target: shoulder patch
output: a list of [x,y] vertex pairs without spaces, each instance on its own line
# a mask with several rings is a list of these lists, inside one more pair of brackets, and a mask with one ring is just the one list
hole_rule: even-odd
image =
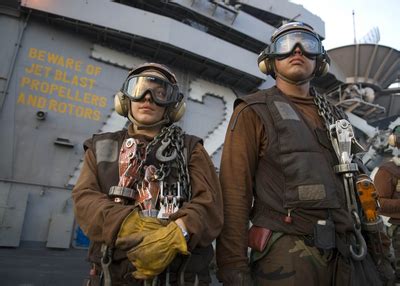
[[290,104],[280,101],[275,101],[273,102],[279,113],[283,121],[284,120],[295,120],[300,121],[300,119],[297,114],[294,110],[290,105]]
[[316,185],[304,185],[298,186],[298,190],[299,200],[303,201],[312,200],[321,200],[325,199],[327,195],[326,194],[325,186],[322,184],[318,184]]
[[100,140],[96,142],[96,151],[97,165],[101,162],[113,162],[117,161],[118,157],[119,150],[118,149],[118,142],[114,140],[110,139],[103,139],[105,140]]

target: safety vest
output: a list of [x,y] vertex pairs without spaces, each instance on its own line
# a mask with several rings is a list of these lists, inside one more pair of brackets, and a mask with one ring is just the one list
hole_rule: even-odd
[[[344,230],[351,229],[350,219],[345,207],[345,201],[343,185],[340,177],[333,172],[333,165],[338,163],[326,131],[319,128],[315,130],[311,128],[293,103],[276,88],[273,88],[237,99],[236,105],[242,101],[258,115],[265,127],[268,143],[265,155],[259,159],[257,170],[255,175],[254,202],[251,218],[253,224],[286,233],[299,234],[312,234],[313,226],[318,220],[327,218],[329,208],[335,222]],[[290,222],[284,220],[289,216],[291,217]]]
[[[108,133],[96,134],[90,139],[84,142],[85,151],[90,145],[96,157],[97,165],[98,179],[101,190],[102,193],[108,194],[110,187],[118,185],[119,177],[119,167],[118,165],[119,153],[124,140],[129,137],[127,130],[116,131],[118,132]],[[184,148],[186,148],[188,156],[187,161],[190,161],[190,155],[197,143],[202,142],[202,140],[196,136],[184,134]],[[159,144],[153,148],[146,161],[146,165],[152,165],[159,167],[160,162],[155,158],[155,153]],[[175,178],[176,176],[173,171],[168,175]]]
[[[121,147],[125,139],[129,137],[127,130],[122,130],[117,132],[97,134],[84,142],[84,147],[85,151],[89,148],[91,148],[96,156],[97,172],[97,176],[101,192],[108,195],[110,187],[118,185],[119,179],[119,155]],[[126,275],[131,275],[125,272],[129,269],[119,266],[122,260],[127,260],[126,251],[115,249],[113,253],[113,262],[111,266],[111,272],[113,272],[114,278],[117,281]],[[91,242],[88,253],[89,260],[99,266],[102,255],[100,242]],[[201,143],[202,145],[202,140],[195,136],[184,134],[184,146],[187,150],[187,162],[190,162],[190,155],[193,151],[196,144]],[[159,163],[156,158],[155,153],[157,149],[158,145],[156,145],[149,154],[145,165],[153,165],[158,167]],[[177,177],[176,173],[176,169],[171,168],[171,171],[168,177]],[[195,249],[194,251],[200,252],[202,251],[206,253],[210,248],[205,248],[203,249]],[[176,263],[177,257],[173,263]]]

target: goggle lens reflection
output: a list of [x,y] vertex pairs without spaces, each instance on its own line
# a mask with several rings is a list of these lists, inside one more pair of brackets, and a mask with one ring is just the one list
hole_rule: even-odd
[[294,32],[281,35],[276,39],[274,43],[271,44],[270,50],[270,54],[280,56],[287,55],[292,53],[296,46],[299,46],[304,54],[311,56],[315,56],[320,54],[323,52],[321,43],[319,39],[317,39],[315,35],[305,32],[297,31],[299,32]]
[[137,102],[142,100],[149,91],[152,97],[152,98],[156,104],[163,106],[169,105],[178,102],[180,96],[178,86],[171,83],[161,78],[156,77],[152,76],[143,76],[137,75],[130,77],[126,80],[121,91],[133,101]]

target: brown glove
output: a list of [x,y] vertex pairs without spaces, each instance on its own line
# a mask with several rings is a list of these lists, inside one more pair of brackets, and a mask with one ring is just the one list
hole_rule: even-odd
[[181,230],[175,222],[170,222],[167,226],[151,231],[146,231],[146,235],[136,234],[130,235],[131,241],[135,241],[142,240],[139,244],[127,252],[127,256],[136,269],[133,275],[136,279],[147,279],[152,278],[158,275],[171,263],[178,253],[185,255],[189,255],[186,242]]
[[[125,219],[122,224],[119,231],[118,236],[116,243],[116,247],[127,250],[130,249],[140,243],[148,231],[153,231],[163,227],[169,222],[165,221],[162,221],[156,218],[150,217],[145,217],[140,215],[136,209],[130,213]],[[135,234],[132,236],[130,235]]]

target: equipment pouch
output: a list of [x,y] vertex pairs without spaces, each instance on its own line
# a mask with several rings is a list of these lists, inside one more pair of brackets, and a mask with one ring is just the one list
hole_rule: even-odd
[[325,220],[318,220],[317,224],[314,225],[314,243],[315,247],[326,250],[328,250],[336,247],[335,238],[335,226],[333,221],[329,219]]
[[273,232],[269,229],[253,225],[252,226],[248,232],[248,246],[252,249],[259,252],[262,252],[265,248]]

